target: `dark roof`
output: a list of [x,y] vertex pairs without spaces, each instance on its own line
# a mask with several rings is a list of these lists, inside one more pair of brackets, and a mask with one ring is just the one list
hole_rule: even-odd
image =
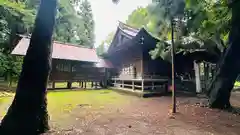
[[[101,67],[112,68],[112,66],[110,62],[104,59],[102,59],[98,57],[95,49],[87,48],[88,47],[74,45],[57,42],[55,42],[57,41],[53,42],[53,49],[52,58],[55,59],[59,59],[77,61],[83,61],[96,63],[97,68],[98,67]],[[22,56],[26,55],[27,50],[29,46],[30,40],[30,39],[26,37],[22,37],[22,38],[18,44],[16,46],[11,53],[11,54],[15,55],[19,55]]]
[[140,30],[141,29],[135,28],[134,28],[130,26],[119,21],[119,26],[117,27],[123,31],[121,32],[123,32],[128,35],[132,37],[136,36]]
[[[108,57],[116,54],[117,51],[121,56],[123,52],[123,51],[128,50],[131,48],[138,46],[143,48],[143,50],[149,51],[155,48],[157,43],[160,42],[157,38],[153,37],[147,30],[143,28],[139,29],[134,28],[128,25],[121,22],[119,22],[119,25],[116,32],[111,44],[105,57]],[[191,38],[186,38],[186,42],[184,39],[184,46],[182,46],[183,52],[189,52],[185,54],[181,52],[176,53],[178,56],[183,55],[187,60],[188,56],[192,61],[197,60],[202,61],[206,61],[210,62],[215,63],[217,62],[219,58],[221,53],[220,50],[213,45],[210,46],[209,43],[204,43],[204,45],[202,45],[197,42]],[[169,46],[172,43],[169,41],[161,41],[162,42],[163,42]],[[192,49],[195,51],[190,51]]]
[[108,54],[111,54],[117,51],[124,50],[126,50],[131,47],[135,46],[148,47],[146,48],[151,49],[155,48],[156,44],[158,41],[159,40],[150,35],[144,28],[139,29],[135,28],[121,22],[119,22],[119,25],[116,32],[112,42],[108,50]]

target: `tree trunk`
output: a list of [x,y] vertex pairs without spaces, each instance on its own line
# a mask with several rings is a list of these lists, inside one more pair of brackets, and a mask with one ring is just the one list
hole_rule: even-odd
[[209,103],[210,107],[224,109],[231,107],[229,99],[230,99],[231,91],[233,87],[238,75],[240,72],[240,58],[239,60],[240,55],[239,50],[240,52],[240,44],[239,46],[240,40],[240,32],[239,34],[240,28],[240,13],[239,15],[240,2],[235,2],[232,6],[232,21],[230,33],[229,38],[229,46],[226,51],[219,64],[219,68],[218,68],[216,73],[214,76],[213,80],[208,89],[210,93],[208,93],[210,98]]
[[51,62],[52,44],[51,46],[53,29],[55,21],[56,0],[41,0],[41,3],[39,11],[35,21],[35,27],[33,31],[29,47],[27,51],[26,55],[24,59],[22,71],[19,79],[15,97],[7,113],[3,119],[1,123],[0,130],[0,134],[7,135],[23,134],[28,135],[43,133],[49,129],[48,122],[47,104],[46,95],[47,83],[49,74],[51,67]]

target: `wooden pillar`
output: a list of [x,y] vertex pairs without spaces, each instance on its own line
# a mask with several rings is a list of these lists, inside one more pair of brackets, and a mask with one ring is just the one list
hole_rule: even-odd
[[67,89],[72,89],[72,82],[67,82]]
[[55,82],[53,80],[52,84],[52,88],[55,89]]
[[95,89],[97,89],[97,82],[95,82]]
[[135,86],[133,79],[132,81],[132,91],[136,90],[135,89],[135,87],[134,84]]
[[102,88],[104,88],[104,82],[106,81],[103,80],[99,82],[99,86]]
[[124,81],[122,79],[122,88],[124,88]]
[[142,78],[142,85],[141,83],[142,92],[144,92],[144,80]]
[[81,82],[77,82],[79,83],[79,87],[81,88]]
[[83,88],[83,80],[81,83],[81,88]]
[[102,88],[107,88],[107,84],[108,76],[108,69],[106,68],[104,68],[104,78],[102,82]]
[[201,86],[200,73],[200,69],[199,64],[194,61],[195,77],[196,85],[196,93],[201,93],[202,91]]
[[91,82],[91,88],[95,87],[94,86],[94,82],[92,80]]
[[114,83],[114,87],[118,86],[117,85],[117,82],[115,78]]
[[152,82],[152,90],[154,90],[155,89],[153,80]]
[[144,79],[144,71],[143,66],[144,68],[143,61],[143,55],[142,53],[141,60],[141,79]]
[[206,90],[208,85],[209,77],[209,63],[204,62],[204,90]]
[[84,85],[85,90],[86,88],[86,86],[87,82],[85,80]]

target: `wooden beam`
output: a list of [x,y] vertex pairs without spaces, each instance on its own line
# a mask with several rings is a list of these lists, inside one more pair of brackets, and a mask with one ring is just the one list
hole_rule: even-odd
[[132,81],[132,91],[136,90],[135,89],[134,85],[134,81]]
[[141,84],[142,91],[143,93],[144,89],[144,80],[142,80],[142,86]]

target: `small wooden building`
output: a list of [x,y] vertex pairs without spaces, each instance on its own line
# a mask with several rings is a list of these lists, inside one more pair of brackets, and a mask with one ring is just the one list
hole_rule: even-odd
[[[83,88],[83,82],[99,82],[103,83],[106,82],[107,76],[107,70],[111,68],[112,68],[112,66],[110,62],[106,60],[99,58],[96,53],[95,49],[91,49],[86,47],[75,45],[66,44],[58,42],[54,42],[53,44],[52,63],[52,70],[49,77],[49,81],[54,83],[53,84],[53,89],[54,87],[55,82],[68,82],[68,88],[70,88],[72,82],[81,82],[80,84]],[[23,37],[13,50],[11,54],[14,55],[24,56],[25,55],[29,45],[30,39],[27,37]]]
[[116,32],[112,42],[105,57],[107,59],[112,63],[114,68],[115,68],[115,72],[112,72],[112,83],[115,88],[119,89],[130,90],[136,92],[144,92],[142,93],[149,92],[164,92],[167,88],[168,77],[171,75],[171,64],[159,58],[155,60],[151,59],[149,52],[156,47],[158,40],[149,34],[144,28],[138,29],[129,26],[119,21],[119,25]]

